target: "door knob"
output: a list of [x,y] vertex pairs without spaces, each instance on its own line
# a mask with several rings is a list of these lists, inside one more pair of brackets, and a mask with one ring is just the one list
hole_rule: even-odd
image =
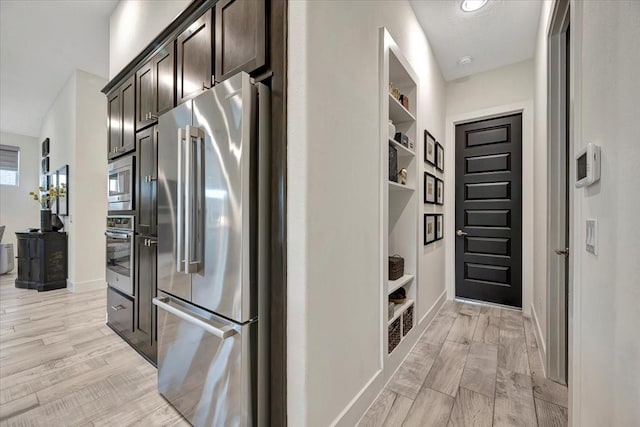
[[457,236],[465,236],[469,234],[461,230],[457,230],[456,233]]
[[558,255],[568,256],[569,254],[569,248],[565,248],[564,250],[560,249],[556,249],[555,252]]

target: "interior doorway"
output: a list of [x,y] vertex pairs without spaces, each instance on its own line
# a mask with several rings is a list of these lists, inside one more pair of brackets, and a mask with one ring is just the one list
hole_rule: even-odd
[[548,206],[549,218],[547,239],[548,243],[547,334],[548,338],[547,367],[547,376],[554,381],[564,384],[568,383],[568,368],[569,351],[568,340],[569,310],[569,293],[571,285],[572,249],[570,244],[573,233],[570,213],[572,209],[571,174],[572,167],[571,120],[570,16],[568,0],[556,1],[549,34],[549,68],[548,91],[549,99],[548,122]]

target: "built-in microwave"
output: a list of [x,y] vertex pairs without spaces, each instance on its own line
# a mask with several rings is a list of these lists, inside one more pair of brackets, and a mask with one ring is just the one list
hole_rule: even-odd
[[129,155],[109,163],[108,168],[108,211],[130,211],[134,209],[134,197],[135,179],[134,174],[135,156]]

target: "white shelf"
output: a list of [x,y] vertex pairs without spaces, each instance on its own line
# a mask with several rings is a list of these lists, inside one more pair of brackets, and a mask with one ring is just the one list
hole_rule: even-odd
[[392,293],[399,288],[404,286],[410,282],[415,278],[413,277],[415,276],[406,274],[396,280],[389,280],[388,283],[388,295]]
[[399,157],[414,157],[415,153],[411,150],[403,145],[397,142],[396,140],[389,138],[389,140],[397,150],[397,153]]
[[388,325],[389,325],[399,317],[409,306],[413,304],[413,299],[407,299],[404,303],[400,305],[396,304],[394,307],[394,314],[392,318],[388,321]]
[[389,191],[400,191],[411,192],[415,191],[415,189],[407,185],[403,185],[392,181],[388,181],[389,187]]
[[415,122],[416,120],[413,114],[406,109],[395,97],[388,93],[389,103],[389,118],[394,124],[396,123]]

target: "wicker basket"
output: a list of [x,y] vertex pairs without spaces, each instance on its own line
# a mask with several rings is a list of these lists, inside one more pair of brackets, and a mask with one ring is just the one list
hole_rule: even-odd
[[391,323],[388,327],[388,353],[391,353],[397,346],[400,342],[402,337],[401,330],[401,319],[399,316],[396,320]]
[[413,325],[413,318],[414,304],[411,304],[402,314],[402,336],[406,336],[408,332],[412,329]]
[[404,258],[398,255],[394,255],[389,257],[388,266],[388,280],[396,280],[400,278],[404,275]]

